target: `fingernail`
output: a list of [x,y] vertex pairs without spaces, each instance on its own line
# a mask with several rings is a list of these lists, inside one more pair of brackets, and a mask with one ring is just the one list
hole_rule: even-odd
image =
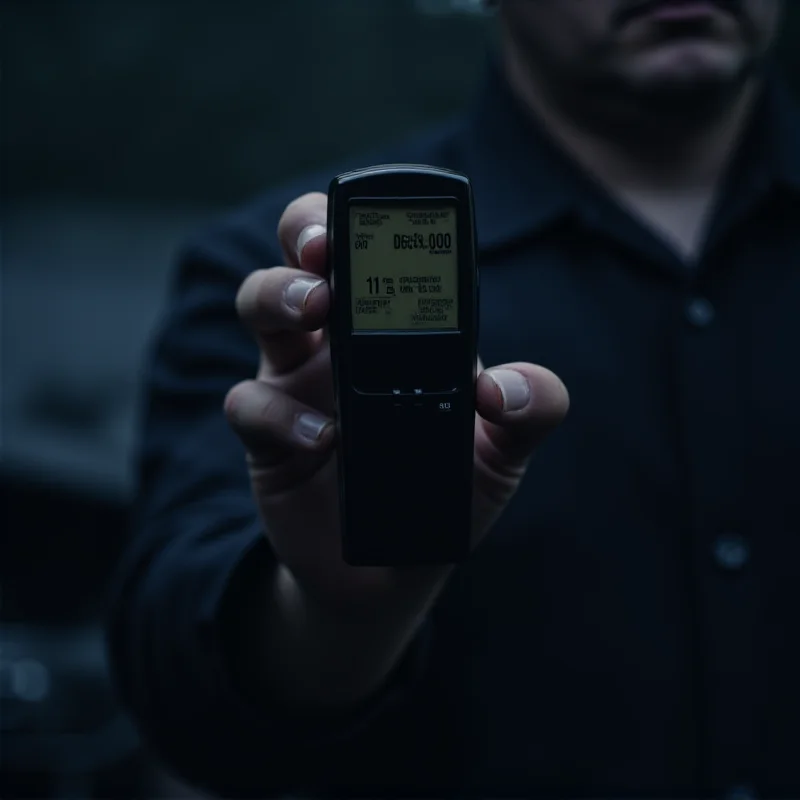
[[310,241],[318,237],[326,234],[326,229],[324,226],[317,224],[313,224],[303,229],[299,235],[296,246],[298,262],[302,264],[302,254],[305,247]]
[[523,409],[530,400],[531,395],[529,383],[522,374],[516,371],[507,369],[498,369],[485,372],[496,384],[501,395],[503,408],[506,411],[514,411]]
[[284,292],[284,300],[287,306],[294,311],[303,312],[311,294],[324,281],[305,278],[297,278],[288,284]]
[[297,416],[295,423],[294,430],[297,436],[302,439],[312,443],[317,443],[327,429],[332,424],[330,419],[309,412],[305,412]]

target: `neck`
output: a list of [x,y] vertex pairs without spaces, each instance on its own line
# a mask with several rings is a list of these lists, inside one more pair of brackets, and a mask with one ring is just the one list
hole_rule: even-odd
[[505,66],[512,90],[557,142],[600,181],[617,191],[688,192],[713,194],[734,152],[748,120],[758,88],[756,79],[752,79],[715,104],[706,102],[697,106],[697,113],[687,113],[686,107],[673,113],[666,107],[662,113],[640,100],[616,105],[606,97],[556,96],[526,68],[521,60],[509,54]]

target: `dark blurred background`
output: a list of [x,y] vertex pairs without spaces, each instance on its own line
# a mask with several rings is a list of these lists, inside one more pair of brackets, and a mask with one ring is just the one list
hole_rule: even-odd
[[[470,0],[5,0],[0,7],[2,42],[2,355],[1,483],[3,516],[0,667],[2,798],[177,797],[189,792],[159,771],[116,706],[106,675],[102,636],[105,593],[111,570],[125,541],[132,486],[131,455],[142,353],[161,310],[173,251],[187,233],[220,210],[243,201],[269,185],[456,113],[469,100],[480,79],[492,26]],[[780,54],[795,89],[800,87],[800,1],[787,0],[791,10]]]

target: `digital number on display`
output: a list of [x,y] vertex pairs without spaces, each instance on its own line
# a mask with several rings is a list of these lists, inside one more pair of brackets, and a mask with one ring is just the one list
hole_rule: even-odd
[[351,240],[351,292],[353,329],[372,330],[456,329],[458,324],[458,259],[456,238],[457,222],[455,208],[438,206],[427,208],[384,207],[380,208],[352,207],[350,220]]

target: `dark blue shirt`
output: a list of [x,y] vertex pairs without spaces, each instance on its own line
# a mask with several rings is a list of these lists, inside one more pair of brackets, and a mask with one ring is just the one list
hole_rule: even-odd
[[[475,109],[457,124],[274,191],[194,238],[182,252],[165,321],[148,364],[135,533],[119,578],[110,631],[111,654],[122,695],[156,752],[191,780],[226,797],[295,793],[388,796],[701,796],[743,790],[765,797],[800,797],[800,122],[782,87],[772,80],[725,182],[701,257],[691,267],[558,150],[518,107],[502,80],[494,74]],[[487,365],[524,359],[555,370],[570,390],[572,405],[566,424],[537,452],[523,485],[494,532],[456,573],[384,693],[351,717],[309,728],[248,697],[234,682],[230,631],[246,622],[248,586],[265,574],[271,555],[257,519],[241,447],[222,416],[222,399],[231,386],[256,374],[258,351],[234,312],[236,290],[248,272],[281,263],[275,225],[286,203],[305,191],[325,190],[331,175],[353,166],[405,160],[465,171],[474,182],[481,262],[481,356]]]

